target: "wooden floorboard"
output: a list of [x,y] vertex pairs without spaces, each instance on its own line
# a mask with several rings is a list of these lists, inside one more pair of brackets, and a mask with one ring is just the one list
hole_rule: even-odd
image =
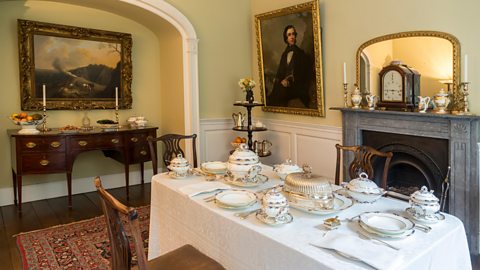
[[[16,239],[13,235],[24,232],[46,228],[57,225],[74,222],[102,215],[99,197],[96,192],[90,192],[88,193],[73,195],[73,206],[70,210],[67,205],[68,200],[67,197],[61,197],[25,203],[22,206],[22,212],[18,211],[16,206],[12,205],[0,207],[0,270],[13,270],[22,269],[21,257],[16,244]],[[129,206],[137,206],[148,205],[150,202],[150,184],[136,185],[130,187],[130,200],[126,201],[125,187],[108,190],[115,196],[119,196],[121,200]]]
[[[0,244],[0,261],[2,264],[2,269],[9,270],[14,270],[13,266],[11,262],[12,261],[10,257],[10,249],[8,244]],[[8,236],[5,229],[5,223],[3,217],[2,211],[0,211],[0,243],[8,243],[9,239],[12,236]]]

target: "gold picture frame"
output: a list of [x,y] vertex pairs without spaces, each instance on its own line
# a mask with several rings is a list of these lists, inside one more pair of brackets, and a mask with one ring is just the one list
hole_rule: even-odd
[[256,36],[259,76],[263,107],[263,111],[314,116],[325,116],[322,61],[319,7],[317,1],[312,1],[260,14],[255,16]]
[[132,41],[131,34],[41,22],[18,19],[18,29],[21,105],[21,110],[41,110],[43,106],[43,85],[45,85],[46,106],[48,110],[103,109],[114,109],[117,95],[119,109],[132,109],[131,85],[132,81],[132,63],[131,59]]

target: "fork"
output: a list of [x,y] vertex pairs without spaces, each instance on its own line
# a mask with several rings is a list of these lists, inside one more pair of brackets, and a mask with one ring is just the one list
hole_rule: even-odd
[[377,242],[382,244],[395,250],[399,250],[401,249],[397,247],[375,237],[370,236],[363,232],[358,230],[357,232],[359,235],[361,237],[368,240],[377,241]]
[[234,216],[239,217],[241,219],[245,219],[252,214],[257,212],[261,209],[258,208],[253,210],[248,211],[235,213]]

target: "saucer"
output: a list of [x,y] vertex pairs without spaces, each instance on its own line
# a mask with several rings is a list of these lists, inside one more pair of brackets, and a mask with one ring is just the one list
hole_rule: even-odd
[[233,180],[230,175],[224,178],[227,183],[233,185],[241,187],[255,187],[260,185],[268,181],[268,177],[265,175],[261,174],[257,174],[255,177],[256,182],[246,182],[238,180]]
[[431,216],[421,217],[417,214],[414,212],[413,208],[410,207],[405,210],[409,217],[420,223],[429,224],[434,224],[441,221],[445,220],[445,215],[441,214],[443,213],[438,212]]
[[269,217],[261,210],[256,213],[256,218],[264,223],[268,225],[275,226],[277,226],[290,223],[293,221],[293,216],[289,213],[287,213],[282,216],[277,218],[273,218]]

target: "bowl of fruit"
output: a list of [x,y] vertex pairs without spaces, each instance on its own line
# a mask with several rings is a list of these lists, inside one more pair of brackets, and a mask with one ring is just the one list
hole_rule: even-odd
[[14,113],[9,117],[12,121],[14,123],[21,126],[21,130],[17,133],[22,134],[38,134],[40,131],[36,129],[37,126],[43,123],[45,119],[42,115],[37,113],[29,115],[29,114],[25,112],[20,112],[22,113]]
[[236,150],[238,148],[241,143],[247,143],[247,139],[244,137],[236,137],[234,141],[231,142],[232,148],[233,146]]
[[118,129],[119,127],[118,122],[108,119],[102,119],[97,121],[97,124],[99,124],[102,130],[107,131],[113,131]]

